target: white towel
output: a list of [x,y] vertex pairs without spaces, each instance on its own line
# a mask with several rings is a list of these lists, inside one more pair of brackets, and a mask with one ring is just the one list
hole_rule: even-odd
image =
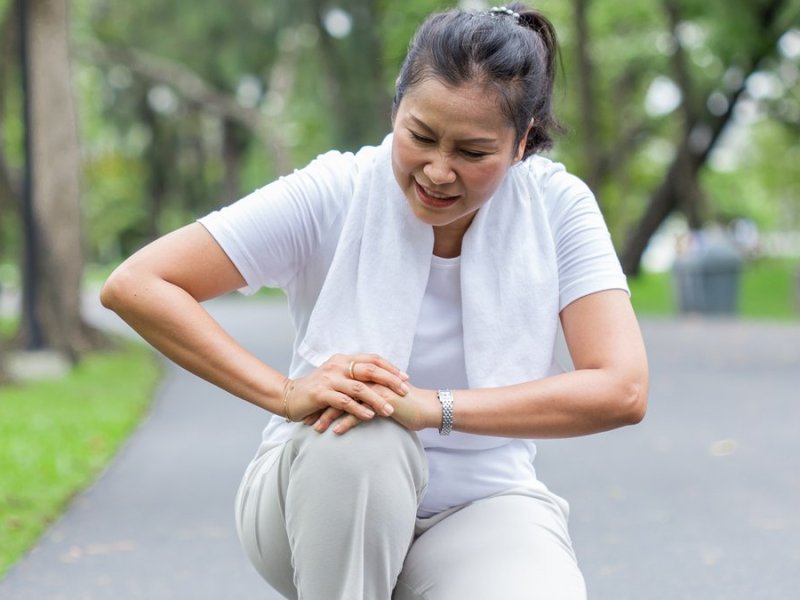
[[[332,263],[310,319],[306,335],[299,347],[300,355],[317,367],[335,353],[378,353],[403,370],[407,368],[423,296],[427,285],[433,248],[433,228],[419,220],[413,213],[391,170],[391,134],[377,147],[359,153],[359,167],[351,203]],[[538,379],[547,375],[551,368],[558,321],[558,280],[554,250],[539,189],[525,163],[511,168],[496,194],[478,211],[462,242],[461,274],[463,323],[466,367],[470,388],[494,387]]]

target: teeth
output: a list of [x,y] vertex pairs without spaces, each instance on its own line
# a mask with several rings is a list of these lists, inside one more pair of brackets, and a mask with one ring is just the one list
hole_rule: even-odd
[[423,186],[417,182],[417,184],[424,192],[428,196],[438,199],[449,200],[456,196],[442,194],[433,192],[427,188]]
[[428,195],[435,198],[442,199],[450,198],[450,196],[434,193],[428,190],[425,190]]

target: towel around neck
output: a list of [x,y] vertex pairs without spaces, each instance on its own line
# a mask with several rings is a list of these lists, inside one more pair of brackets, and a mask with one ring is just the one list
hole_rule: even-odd
[[[422,301],[427,285],[433,248],[433,228],[416,218],[393,174],[391,161],[392,135],[387,136],[381,145],[358,152],[358,172],[337,248],[299,349],[300,355],[317,367],[334,354],[377,353],[402,370],[407,368]],[[558,324],[558,280],[554,245],[547,221],[542,192],[529,165],[524,161],[511,168],[493,197],[480,209],[463,238],[461,260],[462,305],[466,369],[470,388],[497,387],[543,378],[550,372]]]

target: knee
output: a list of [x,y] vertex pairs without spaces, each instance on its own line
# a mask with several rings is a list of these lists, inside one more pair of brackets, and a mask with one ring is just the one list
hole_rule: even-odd
[[424,451],[415,433],[386,418],[377,418],[362,424],[342,435],[337,435],[329,430],[321,434],[308,427],[299,428],[292,441],[296,446],[295,466],[306,471],[319,471],[321,476],[335,473],[337,481],[353,483],[367,479],[371,481],[396,478],[398,473],[405,474],[412,480],[417,491],[421,491],[427,483],[427,464]]

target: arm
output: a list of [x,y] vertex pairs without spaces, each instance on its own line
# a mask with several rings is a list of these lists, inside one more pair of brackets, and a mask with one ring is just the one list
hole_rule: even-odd
[[[638,324],[626,293],[617,289],[588,295],[575,301],[562,310],[561,319],[566,341],[576,370],[539,380],[496,389],[455,391],[454,418],[456,430],[479,434],[531,438],[567,437],[595,433],[638,422],[644,417],[647,402],[648,376],[646,355]],[[441,417],[440,409],[437,419],[429,425],[438,427]]]
[[[520,384],[497,388],[454,391],[454,430],[476,434],[526,438],[550,438],[586,435],[640,422],[646,410],[648,383],[647,359],[639,328],[627,294],[620,290],[609,290],[582,297],[563,309],[561,319],[568,347],[575,365],[574,371]],[[379,391],[395,406],[394,418],[410,429],[439,428],[441,421],[441,407],[434,391],[412,387],[407,397],[401,398],[384,389]],[[355,418],[346,415],[338,425],[346,431],[357,422]]]
[[[100,292],[103,305],[116,312],[148,342],[170,359],[193,373],[231,393],[273,413],[284,415],[284,391],[287,381],[286,377],[248,352],[221,327],[202,306],[201,302],[244,286],[244,279],[225,253],[203,226],[195,222],[150,244],[132,256],[113,272]],[[297,384],[292,395],[291,415],[296,421],[327,406],[335,406],[363,419],[371,419],[371,411],[353,399],[364,402],[380,414],[386,414],[382,399],[367,386],[346,376],[350,357],[337,356]],[[400,392],[402,384],[396,369],[377,356],[357,356],[358,361],[377,365],[375,379]]]

